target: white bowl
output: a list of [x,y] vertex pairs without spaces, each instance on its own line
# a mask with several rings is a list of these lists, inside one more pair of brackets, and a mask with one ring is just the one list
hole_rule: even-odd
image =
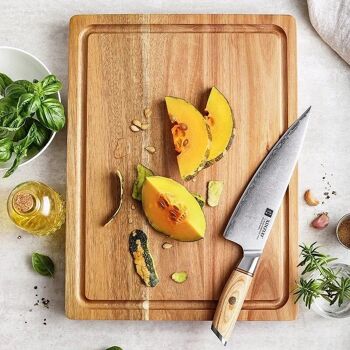
[[[9,76],[13,80],[23,80],[21,79],[32,81],[36,79],[40,80],[51,73],[49,69],[35,56],[23,50],[11,47],[4,46],[0,46],[0,72],[4,73]],[[43,148],[37,151],[34,151],[27,155],[19,166],[25,165],[41,155],[48,147],[57,133],[53,132],[52,133],[51,137]],[[12,165],[13,157],[8,162],[0,163],[0,171],[3,169],[7,169]],[[60,93],[57,93],[58,100],[61,101]]]

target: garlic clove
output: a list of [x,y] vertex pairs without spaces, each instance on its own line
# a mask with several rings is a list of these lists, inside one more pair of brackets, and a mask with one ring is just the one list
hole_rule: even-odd
[[329,223],[329,218],[328,213],[321,213],[311,222],[311,226],[315,228],[316,229],[321,230],[327,227]]
[[307,190],[304,195],[305,202],[310,206],[317,206],[319,204],[319,200],[312,195],[310,190]]

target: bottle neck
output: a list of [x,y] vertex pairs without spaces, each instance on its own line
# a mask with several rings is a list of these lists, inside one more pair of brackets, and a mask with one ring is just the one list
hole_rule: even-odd
[[37,204],[37,202],[36,198],[32,192],[26,190],[24,191],[18,191],[13,197],[12,204],[13,208],[18,214],[23,215],[27,215],[31,213],[36,210]]

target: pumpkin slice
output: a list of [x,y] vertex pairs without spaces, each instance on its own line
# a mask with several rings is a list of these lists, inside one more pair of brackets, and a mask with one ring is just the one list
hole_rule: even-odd
[[207,114],[206,119],[209,126],[212,137],[212,140],[208,160],[205,166],[206,167],[221,159],[228,150],[232,144],[234,134],[235,126],[233,114],[230,106],[227,100],[221,92],[216,87],[212,87],[205,110]]
[[206,226],[205,218],[201,207],[193,196],[184,186],[173,180],[165,177],[157,176],[151,176],[146,178],[142,190],[142,203],[145,214],[149,222],[154,229],[180,241],[195,241],[204,237]]
[[167,109],[171,122],[174,124],[171,130],[172,132],[175,149],[178,153],[177,160],[181,177],[187,181],[193,178],[204,167],[207,162],[209,154],[210,142],[211,138],[209,128],[205,120],[202,115],[193,105],[182,99],[173,97],[165,97]]

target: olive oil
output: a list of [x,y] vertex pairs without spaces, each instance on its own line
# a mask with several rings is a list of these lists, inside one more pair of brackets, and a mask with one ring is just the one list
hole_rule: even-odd
[[61,227],[65,220],[65,212],[64,201],[58,193],[50,187],[42,183],[33,181],[29,181],[21,184],[14,188],[10,194],[8,199],[7,206],[9,216],[16,226],[26,231],[35,235],[48,235],[56,231]]

